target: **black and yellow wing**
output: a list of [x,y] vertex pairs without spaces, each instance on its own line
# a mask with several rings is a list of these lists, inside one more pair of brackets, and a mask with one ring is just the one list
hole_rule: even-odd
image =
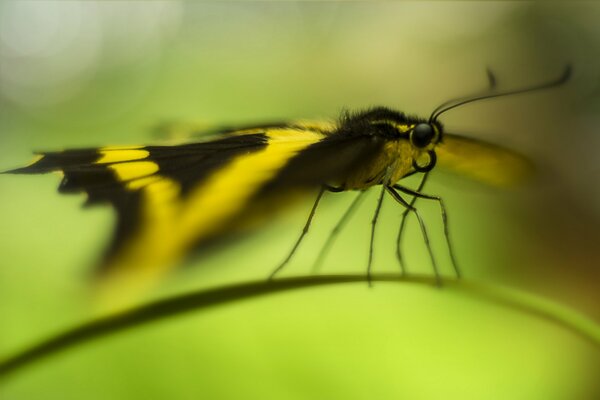
[[440,168],[489,185],[501,187],[509,187],[519,183],[533,174],[533,166],[527,158],[512,150],[497,145],[458,135],[445,133],[442,142],[436,146],[437,164]]
[[173,267],[197,245],[226,233],[244,219],[249,210],[264,208],[265,203],[281,194],[296,190],[309,190],[340,177],[377,153],[379,144],[364,137],[351,137],[332,134],[328,125],[306,124],[299,125],[262,127],[227,132],[210,141],[169,146],[109,147],[41,153],[38,160],[26,167],[9,172],[16,173],[42,173],[58,171],[64,175],[58,190],[64,193],[83,192],[87,194],[86,205],[111,204],[116,211],[117,221],[113,240],[100,267],[104,281],[112,288],[125,285],[128,292],[149,285]]

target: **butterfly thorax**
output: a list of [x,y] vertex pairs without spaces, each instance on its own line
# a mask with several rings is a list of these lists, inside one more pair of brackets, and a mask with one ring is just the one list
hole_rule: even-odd
[[340,184],[346,190],[363,190],[375,185],[384,184],[393,184],[406,176],[415,172],[421,172],[433,168],[435,161],[434,149],[438,142],[442,132],[442,127],[438,122],[430,123],[416,117],[409,117],[399,112],[381,107],[355,114],[347,114],[343,116],[336,134],[352,137],[363,136],[379,144],[378,150],[369,161],[363,160],[358,168],[350,171]]

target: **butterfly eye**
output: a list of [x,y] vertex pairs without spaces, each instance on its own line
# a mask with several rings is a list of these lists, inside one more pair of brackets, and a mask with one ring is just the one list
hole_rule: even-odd
[[413,129],[410,134],[410,141],[414,146],[419,148],[423,148],[430,144],[434,137],[435,133],[433,127],[429,124],[425,123],[421,123],[416,125]]

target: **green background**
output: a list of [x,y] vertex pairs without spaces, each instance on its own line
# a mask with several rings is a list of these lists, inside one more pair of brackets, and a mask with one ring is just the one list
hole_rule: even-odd
[[[570,84],[551,91],[474,104],[443,115],[447,130],[502,144],[530,155],[539,169],[535,180],[510,192],[488,188],[436,170],[426,191],[444,197],[450,214],[450,229],[460,265],[467,279],[514,287],[556,300],[600,321],[598,256],[600,204],[598,149],[600,6],[593,3],[401,3],[155,2],[51,2],[3,1],[0,7],[0,171],[24,164],[33,150],[154,142],[163,138],[152,127],[165,122],[194,122],[208,126],[298,118],[336,117],[340,110],[382,105],[425,116],[446,99],[479,90],[486,85],[485,67],[495,70],[501,88],[514,88],[556,77],[568,62],[576,69]],[[600,350],[558,326],[453,291],[417,285],[380,283],[371,288],[364,284],[309,289],[250,300],[149,325],[86,345],[43,361],[0,382],[1,399],[194,399],[198,398],[355,399],[590,399],[599,397]],[[59,196],[57,176],[4,176],[0,176],[0,356],[5,356],[95,315],[89,299],[90,270],[111,234],[113,215],[108,206],[81,210],[82,196]],[[301,228],[311,204],[309,199],[244,240],[189,263],[141,301],[244,280],[265,278],[287,253]],[[327,259],[323,273],[363,273],[366,265],[370,222],[377,197],[371,192]],[[283,275],[308,274],[317,251],[355,194],[328,194],[305,243]],[[402,209],[387,198],[377,232],[375,271],[397,272],[394,243]],[[431,273],[430,262],[414,219],[410,221],[405,244],[410,272]],[[437,205],[419,202],[444,273],[451,276]]]

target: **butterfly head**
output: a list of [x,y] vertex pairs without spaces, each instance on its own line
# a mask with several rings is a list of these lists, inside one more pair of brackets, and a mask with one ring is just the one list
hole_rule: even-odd
[[[435,166],[436,158],[434,147],[442,140],[443,130],[442,124],[436,120],[429,121],[417,117],[407,116],[400,112],[383,107],[377,107],[357,114],[346,114],[342,120],[341,129],[347,136],[364,135],[398,144],[401,147],[392,147],[404,157],[411,155],[413,169],[419,172],[428,172]],[[406,143],[410,145],[410,151],[407,151]]]

